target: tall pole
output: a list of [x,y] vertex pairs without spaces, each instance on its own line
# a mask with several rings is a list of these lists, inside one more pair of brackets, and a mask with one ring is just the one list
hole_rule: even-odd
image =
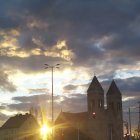
[[[54,113],[53,115],[54,111],[54,104],[53,91],[53,71],[54,67],[52,66],[51,65],[52,75],[52,124],[54,128]],[[54,129],[52,129],[52,140],[54,140]]]
[[[54,127],[54,98],[53,85],[53,76],[54,68],[59,68],[59,65],[61,64],[52,65],[54,66],[46,64],[44,65],[46,66],[45,69],[50,68],[51,69],[52,77],[52,110],[51,108],[52,112],[52,128]],[[54,129],[52,129],[52,135],[52,140],[54,140]]]
[[131,111],[129,106],[129,113],[128,111],[129,117],[129,125],[130,137],[132,136],[131,123]]
[[53,66],[51,67],[52,71],[52,124],[54,120],[54,113],[53,115],[54,111],[54,104],[53,91],[53,69],[54,67]]

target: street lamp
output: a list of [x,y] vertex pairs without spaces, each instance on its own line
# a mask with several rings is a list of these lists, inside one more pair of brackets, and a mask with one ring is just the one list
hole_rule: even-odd
[[[45,64],[43,65],[47,66],[44,68],[46,69],[50,68],[52,73],[52,125],[54,122],[54,101],[53,94],[54,96],[53,89],[53,76],[54,68],[59,68],[60,64],[53,65]],[[53,137],[53,131],[52,133],[52,139]]]

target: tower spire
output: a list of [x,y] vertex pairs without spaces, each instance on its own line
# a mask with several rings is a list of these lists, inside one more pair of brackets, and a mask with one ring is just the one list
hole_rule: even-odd
[[113,80],[111,84],[107,93],[107,95],[115,95],[113,94],[121,95],[121,93],[114,80]]
[[97,91],[100,92],[98,91],[103,92],[103,89],[96,76],[94,76],[94,77],[87,91],[88,92],[93,91]]

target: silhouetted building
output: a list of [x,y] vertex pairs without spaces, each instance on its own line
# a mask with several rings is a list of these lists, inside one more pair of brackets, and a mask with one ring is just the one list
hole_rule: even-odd
[[87,91],[87,104],[88,112],[74,113],[61,112],[55,122],[56,128],[56,135],[57,139],[70,140],[89,140],[87,139],[94,140],[123,140],[123,129],[122,108],[122,96],[120,91],[116,85],[114,79],[112,82],[106,95],[107,104],[107,108],[105,110],[104,105],[104,91],[101,85],[97,79],[95,75]]
[[36,120],[32,115],[27,113],[27,114],[24,115],[20,114],[17,115],[8,119],[3,125],[0,129],[0,140],[39,140],[39,136],[38,134],[39,130],[39,126]]

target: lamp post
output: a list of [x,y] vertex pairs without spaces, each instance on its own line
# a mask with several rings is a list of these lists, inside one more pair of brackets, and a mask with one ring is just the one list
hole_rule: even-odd
[[131,123],[131,113],[130,106],[128,111],[129,117],[129,127],[130,139],[132,136]]
[[[45,64],[43,65],[47,66],[44,68],[46,69],[50,68],[51,69],[52,77],[52,81],[51,79],[52,83],[52,125],[54,122],[54,98],[53,85],[53,76],[54,68],[59,68],[60,64],[53,65]],[[53,129],[52,131],[52,140],[53,140],[54,136],[53,138]]]

